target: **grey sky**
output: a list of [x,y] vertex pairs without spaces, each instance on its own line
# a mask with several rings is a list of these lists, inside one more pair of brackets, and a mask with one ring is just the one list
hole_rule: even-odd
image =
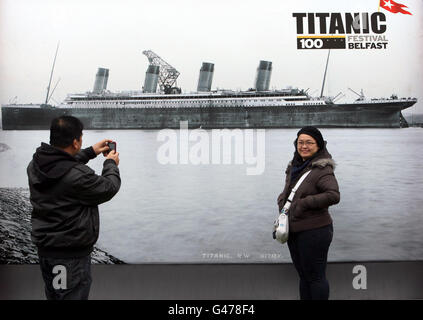
[[[111,91],[140,89],[143,84],[148,61],[141,51],[151,49],[176,68],[181,74],[178,79],[178,85],[186,92],[195,91],[202,61],[216,64],[212,88],[245,89],[252,88],[259,60],[273,61],[271,87],[278,88],[289,86],[304,88],[319,95],[327,50],[296,50],[296,27],[292,12],[373,12],[378,10],[378,0],[335,1],[227,0],[201,1],[197,0],[117,1],[95,0],[88,1],[76,0],[0,0],[0,103],[6,103],[16,95],[19,103],[42,102],[45,96],[56,44],[60,39],[60,47],[53,80],[53,85],[61,78],[53,98],[60,103],[67,94],[92,90],[97,67],[110,68],[108,87]],[[406,97],[413,96],[419,98],[419,104],[408,111],[423,113],[423,0],[397,0],[406,5],[414,15],[393,14],[382,9],[387,18],[387,37],[389,44],[387,50],[332,50],[325,94],[334,96],[341,91],[346,94],[345,100],[356,98],[347,88],[358,91],[362,88],[368,97],[390,96],[393,92]]]

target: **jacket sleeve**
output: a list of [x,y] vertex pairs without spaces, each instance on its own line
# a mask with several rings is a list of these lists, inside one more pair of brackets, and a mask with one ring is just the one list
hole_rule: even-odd
[[74,157],[77,161],[84,164],[88,163],[89,160],[96,158],[96,155],[92,147],[88,147],[88,148],[83,149],[77,154]]
[[119,170],[114,160],[110,159],[104,160],[104,162],[101,176],[95,174],[93,170],[84,165],[79,165],[74,168],[80,171],[80,173],[77,180],[74,185],[74,190],[76,194],[76,197],[81,204],[86,205],[97,205],[109,201],[119,190],[121,183]]
[[322,175],[318,180],[315,186],[320,193],[313,195],[309,195],[302,199],[304,204],[306,208],[313,209],[317,209],[326,208],[332,205],[339,203],[340,199],[339,187],[336,179],[334,175],[332,170]]

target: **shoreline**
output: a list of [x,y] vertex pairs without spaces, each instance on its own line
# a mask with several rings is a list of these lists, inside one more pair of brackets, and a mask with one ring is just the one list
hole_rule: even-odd
[[[32,243],[30,234],[31,230],[31,213],[32,207],[29,200],[29,188],[0,188],[0,264],[39,264],[36,246]],[[126,264],[122,261],[94,245],[94,249],[91,255],[92,264]]]

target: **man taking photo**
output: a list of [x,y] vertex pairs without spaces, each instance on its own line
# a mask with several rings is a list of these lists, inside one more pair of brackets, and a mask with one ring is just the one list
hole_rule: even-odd
[[[119,154],[114,150],[109,152],[108,143],[113,140],[105,139],[81,151],[83,125],[79,119],[71,116],[62,116],[52,120],[50,131],[50,144],[43,143],[37,148],[32,160],[29,164],[27,170],[30,192],[30,200],[33,207],[32,216],[32,240],[38,248],[38,253],[42,274],[45,284],[45,291],[47,299],[51,300],[72,299],[88,299],[91,282],[91,253],[99,235],[99,216],[98,205],[110,200],[118,192],[121,182],[118,166],[119,162]],[[101,176],[97,175],[85,164],[101,153],[106,157]],[[56,281],[60,273],[60,281]]]

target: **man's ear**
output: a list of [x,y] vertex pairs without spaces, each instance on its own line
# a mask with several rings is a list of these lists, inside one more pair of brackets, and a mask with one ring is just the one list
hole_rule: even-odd
[[74,139],[72,143],[73,148],[77,150],[79,149],[79,141],[76,139]]

